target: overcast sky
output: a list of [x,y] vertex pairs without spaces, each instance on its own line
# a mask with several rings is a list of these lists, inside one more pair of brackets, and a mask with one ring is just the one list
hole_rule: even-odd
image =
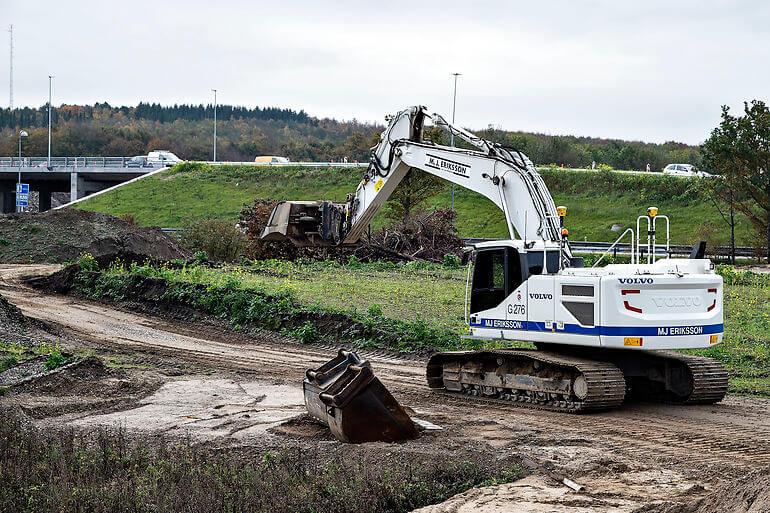
[[[767,99],[770,83],[770,3],[759,1],[450,1],[266,1],[134,0],[121,2],[66,0],[0,0],[0,20],[15,27],[14,105],[40,106],[47,101],[47,75],[54,75],[54,104],[108,102],[114,105],[132,105],[142,101],[166,103],[210,103],[212,87],[219,90],[219,103],[291,107],[322,117],[381,122],[384,114],[415,103],[450,117],[452,107],[452,72],[459,72],[456,121],[464,127],[483,128],[491,124],[506,129],[644,140],[700,143],[718,122],[722,103],[739,109],[745,99]],[[8,34],[4,34],[0,97],[0,105],[8,106]]]

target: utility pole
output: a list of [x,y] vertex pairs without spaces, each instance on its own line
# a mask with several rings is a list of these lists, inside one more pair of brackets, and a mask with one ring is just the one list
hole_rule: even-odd
[[[454,125],[455,121],[456,100],[457,92],[457,78],[462,75],[459,73],[453,73],[454,81],[453,103],[452,112],[452,125]],[[451,209],[454,210],[455,208],[455,185],[453,182],[451,190]],[[450,143],[451,147],[454,147],[454,133],[450,129]]]
[[52,139],[51,134],[51,125],[52,103],[52,80],[53,76],[49,75],[49,88],[48,111],[48,150],[47,167],[50,171],[51,167],[51,143]]
[[13,109],[13,25],[11,24],[8,30],[10,37],[10,62],[9,85],[9,109]]
[[216,163],[217,159],[216,155],[217,145],[217,89],[212,89],[214,96],[214,116],[213,139],[213,162]]

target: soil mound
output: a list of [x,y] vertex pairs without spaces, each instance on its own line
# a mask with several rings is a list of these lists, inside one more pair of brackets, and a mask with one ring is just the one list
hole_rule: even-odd
[[69,208],[37,214],[11,214],[0,217],[0,261],[7,263],[58,263],[73,260],[86,251],[101,260],[119,257],[125,261],[168,260],[187,257],[188,253],[180,244],[157,228],[142,228],[105,214]]
[[26,323],[26,318],[20,310],[6,299],[0,295],[0,326],[7,324],[18,325]]
[[727,483],[700,501],[697,507],[691,513],[721,513],[725,512],[740,513],[761,513],[770,511],[770,467],[766,467],[748,474],[735,482]]
[[770,511],[770,466],[749,473],[737,480],[725,483],[718,487],[712,492],[701,499],[686,505],[677,504],[659,505],[652,505],[638,509],[634,513],[766,513]]

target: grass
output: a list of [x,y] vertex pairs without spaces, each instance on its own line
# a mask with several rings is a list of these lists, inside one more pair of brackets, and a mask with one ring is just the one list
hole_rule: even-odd
[[[193,221],[205,218],[217,218],[235,221],[242,207],[256,199],[330,200],[343,201],[346,195],[354,190],[360,179],[361,170],[337,168],[270,168],[250,166],[211,166],[189,163],[125,186],[81,203],[79,208],[117,215],[132,214],[140,226],[182,227]],[[713,205],[695,191],[691,181],[660,175],[646,175],[554,169],[544,169],[540,171],[553,194],[555,202],[570,207],[567,224],[573,240],[614,241],[618,234],[611,230],[614,223],[624,227],[635,226],[635,220],[650,205],[658,205],[661,213],[669,215],[672,221],[671,234],[673,243],[688,244],[702,238],[713,244],[727,244],[728,236],[726,226]],[[503,214],[486,198],[462,188],[457,188],[455,206],[458,212],[457,227],[462,237],[507,237]],[[747,220],[740,216],[736,232],[739,245],[752,246],[755,237]],[[451,203],[451,192],[449,186],[429,201],[429,207],[448,207]],[[386,222],[381,213],[373,222],[375,228]]]
[[44,363],[46,370],[53,370],[67,363],[68,361],[67,357],[61,353],[60,347],[55,344],[42,343],[34,345],[25,345],[0,341],[0,373],[18,364],[36,357],[45,356],[46,360]]
[[[196,265],[177,268],[142,266],[112,266],[82,290],[96,297],[125,298],[124,294],[137,288],[136,277],[160,278],[171,285],[164,297],[176,299],[228,320],[237,328],[252,323],[293,336],[304,342],[315,342],[325,337],[316,319],[307,317],[307,312],[343,314],[362,327],[364,332],[351,335],[344,331],[332,333],[329,340],[350,342],[365,347],[377,346],[403,351],[443,350],[500,346],[500,341],[470,341],[460,338],[465,332],[464,318],[465,270],[433,264],[401,265],[385,263],[343,265],[335,262],[296,263],[279,261],[259,261],[248,265],[213,268]],[[770,276],[735,271],[728,266],[720,266],[719,271],[725,279],[725,337],[721,344],[708,349],[690,352],[715,358],[726,365],[731,375],[731,392],[770,395]],[[333,323],[344,328],[347,321],[337,318]]]
[[0,511],[31,513],[92,511],[97,512],[276,512],[404,512],[444,500],[473,486],[515,480],[523,475],[521,467],[509,459],[497,458],[465,448],[445,453],[388,449],[387,453],[339,444],[326,444],[320,449],[306,449],[299,446],[278,449],[234,448],[213,450],[192,441],[175,442],[148,436],[129,439],[123,429],[41,429],[25,423],[12,414],[1,414],[0,424]]

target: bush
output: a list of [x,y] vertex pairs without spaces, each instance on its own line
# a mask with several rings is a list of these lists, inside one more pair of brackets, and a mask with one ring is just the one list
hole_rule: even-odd
[[81,253],[78,259],[78,264],[81,270],[85,272],[95,272],[99,270],[99,264],[91,253]]
[[63,356],[58,348],[52,351],[49,355],[44,365],[46,370],[51,371],[62,366],[67,363],[67,359]]
[[443,258],[443,265],[449,268],[456,269],[461,266],[461,258],[454,254],[445,254]]
[[231,221],[217,219],[204,219],[191,224],[184,229],[182,236],[182,244],[192,251],[204,251],[210,259],[217,261],[231,262],[239,259],[244,253],[246,246],[246,237]]

